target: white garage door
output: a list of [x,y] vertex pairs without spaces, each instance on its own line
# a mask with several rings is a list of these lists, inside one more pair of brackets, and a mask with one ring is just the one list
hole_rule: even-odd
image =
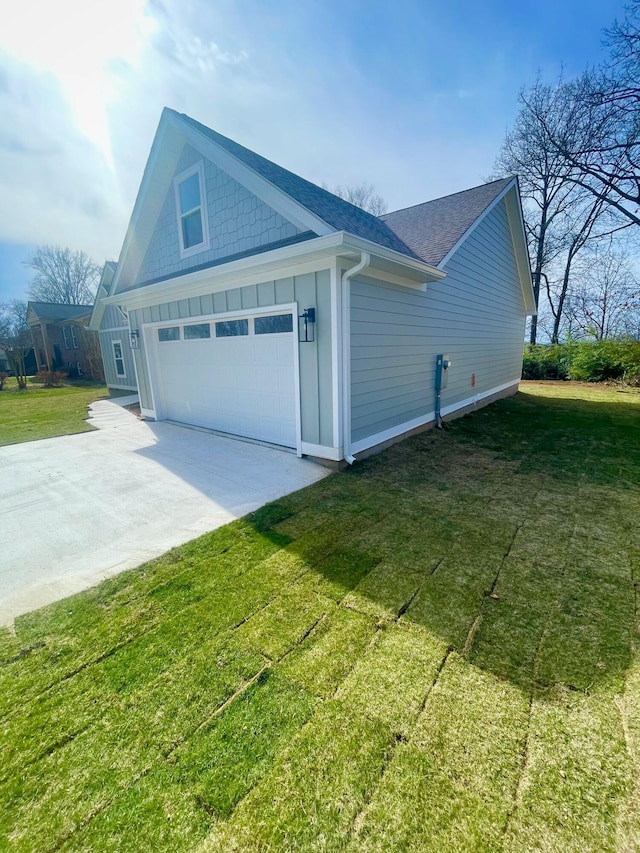
[[198,323],[192,321],[155,329],[159,388],[164,418],[261,440],[289,447],[296,447],[296,418],[293,316],[291,312]]

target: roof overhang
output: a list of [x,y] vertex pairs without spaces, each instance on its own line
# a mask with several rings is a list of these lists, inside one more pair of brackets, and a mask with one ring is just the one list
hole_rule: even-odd
[[89,330],[98,331],[101,323],[105,305],[104,302],[104,297],[109,294],[117,267],[115,262],[107,261],[104,265],[96,292],[93,309],[87,327]]
[[444,268],[450,259],[483,221],[501,201],[505,203],[523,301],[527,315],[536,314],[536,308],[528,250],[524,224],[524,217],[520,195],[518,179],[514,177],[484,210],[453,246],[438,265],[439,268]]
[[516,178],[510,192],[505,195],[505,201],[514,247],[514,251],[519,274],[524,305],[527,315],[532,316],[537,313],[537,309],[533,287],[532,276],[524,220],[524,216],[518,182]]
[[427,283],[445,278],[446,272],[372,242],[342,231],[288,246],[196,271],[180,274],[166,280],[121,291],[103,299],[103,304],[118,304],[133,309],[189,296],[195,296],[243,286],[247,279],[262,275],[268,280],[277,272],[279,278],[296,274],[296,267],[305,264],[326,262],[328,267],[339,257],[345,258],[349,264],[361,257],[362,252],[368,252],[372,258],[367,274],[378,273],[379,277],[410,287],[425,288]]

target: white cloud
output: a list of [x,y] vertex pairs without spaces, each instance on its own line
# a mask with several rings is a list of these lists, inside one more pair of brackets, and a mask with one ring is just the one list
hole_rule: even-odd
[[[400,75],[404,90],[379,75],[376,51],[386,49],[384,41],[368,40],[365,52],[355,50],[355,33],[336,26],[322,4],[238,2],[223,0],[19,0],[0,30],[0,238],[26,244],[58,243],[87,251],[97,260],[117,256],[163,105],[186,113],[311,180],[333,184],[373,183],[393,209],[478,183],[490,168],[506,120],[486,131],[491,113],[500,114],[486,94],[496,95],[487,66],[484,84],[458,73],[449,90],[419,65]],[[402,63],[405,55],[390,45],[394,61]],[[461,116],[472,116],[473,130],[465,126]],[[420,45],[420,63],[428,61]]]

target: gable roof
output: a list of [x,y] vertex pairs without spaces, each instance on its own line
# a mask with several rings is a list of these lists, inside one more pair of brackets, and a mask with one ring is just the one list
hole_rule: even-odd
[[515,179],[508,177],[430,201],[383,215],[381,219],[405,242],[420,259],[433,266],[438,266],[485,211]]
[[[108,289],[109,299],[129,291],[195,272],[193,267],[152,280],[134,283],[185,143],[191,144],[210,160],[296,226],[301,231],[294,243],[307,242],[311,253],[319,241],[336,238],[366,241],[375,254],[375,247],[394,254],[384,263],[418,264],[429,281],[438,267],[442,267],[494,205],[504,198],[507,207],[522,291],[529,312],[535,309],[517,178],[511,177],[492,182],[445,197],[376,217],[185,115],[165,107],[152,146],[115,273]],[[236,259],[225,257],[202,265],[202,269],[215,265],[222,267]],[[99,298],[91,322],[92,329],[100,322]],[[249,260],[259,253],[255,249],[247,252]],[[263,247],[268,257],[273,245]]]
[[288,195],[322,220],[334,230],[347,232],[390,249],[420,260],[409,245],[382,220],[326,190],[297,175],[198,122],[184,114],[175,113],[176,116],[220,146],[255,172]]
[[32,312],[38,319],[50,322],[61,322],[73,320],[90,314],[93,306],[89,305],[76,305],[60,303],[50,303],[29,301],[28,306],[28,312]]
[[113,261],[106,261],[103,267],[100,280],[97,288],[94,303],[88,325],[88,329],[98,332],[104,311],[105,307],[102,299],[110,294],[111,285],[117,269],[117,263]]

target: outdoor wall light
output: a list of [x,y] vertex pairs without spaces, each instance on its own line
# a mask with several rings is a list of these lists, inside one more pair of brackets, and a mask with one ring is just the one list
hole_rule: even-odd
[[131,330],[129,337],[130,349],[139,349],[139,330]]
[[316,312],[315,308],[309,306],[299,317],[299,342],[314,342],[314,333],[316,318]]

